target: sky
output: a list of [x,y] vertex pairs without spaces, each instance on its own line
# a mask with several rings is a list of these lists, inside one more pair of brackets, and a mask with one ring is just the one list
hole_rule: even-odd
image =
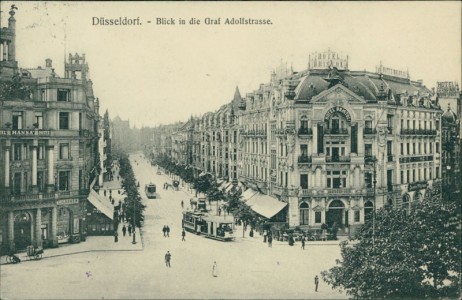
[[[57,73],[64,78],[64,54],[86,53],[95,95],[100,101],[102,115],[107,108],[111,118],[118,116],[125,120],[129,119],[132,126],[153,126],[187,120],[191,115],[198,116],[217,109],[231,100],[237,85],[242,95],[257,89],[260,83],[269,83],[271,71],[283,63],[293,67],[295,72],[307,69],[309,54],[329,49],[349,55],[349,69],[374,71],[381,61],[384,66],[409,72],[412,80],[422,79],[427,88],[435,87],[437,81],[457,81],[461,86],[461,4],[457,2],[224,2],[20,2],[1,1],[1,26],[6,27],[9,8],[13,3],[19,8],[16,12],[16,57],[20,68],[31,68],[45,65],[45,58],[51,58]],[[93,20],[100,17],[139,19],[142,24],[129,26],[94,25]],[[225,18],[271,19],[272,25],[225,25]],[[157,25],[157,18],[174,18],[176,25]],[[220,25],[205,25],[206,17],[221,20]],[[199,25],[188,24],[191,17],[202,21]],[[178,25],[179,17],[187,21],[185,25]]]

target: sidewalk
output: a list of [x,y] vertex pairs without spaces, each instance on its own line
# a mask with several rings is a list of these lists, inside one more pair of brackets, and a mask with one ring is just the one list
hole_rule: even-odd
[[[86,241],[75,244],[62,244],[57,248],[50,248],[44,249],[44,254],[42,255],[42,259],[61,256],[90,252],[107,251],[143,251],[144,246],[143,242],[142,231],[137,230],[136,235],[136,244],[132,244],[133,237],[129,236],[127,231],[125,238],[123,235],[122,228],[125,223],[120,223],[118,227],[118,242],[115,244],[113,235],[107,236],[87,236]],[[112,196],[115,200],[113,205],[118,205],[119,200],[123,202],[124,195],[122,195],[121,181],[117,180],[118,170],[114,174],[114,181],[109,181],[104,183],[99,192],[99,198],[107,202],[108,205],[113,206],[109,199],[109,190],[112,189]],[[22,263],[29,261],[26,250],[15,254],[21,259]],[[5,264],[6,262],[3,255],[0,264]],[[108,189],[106,196],[104,198],[104,190]],[[120,189],[121,195],[117,194]]]
[[[249,236],[250,230],[250,226],[245,232],[244,236],[246,237],[242,238],[242,226],[235,225],[235,231],[236,240],[240,242],[248,242],[265,244],[267,243],[263,243],[263,235],[261,235],[256,231],[254,231],[254,236],[252,237]],[[306,241],[305,244],[307,246],[338,246],[342,242],[348,240],[348,236],[338,236],[338,240],[318,241]],[[179,190],[184,192],[188,197],[185,202],[185,207],[188,207],[190,198],[195,198],[194,190],[189,191],[187,182],[184,187],[180,183]],[[273,238],[273,245],[287,246],[290,247],[287,241],[278,241]],[[216,207],[213,202],[210,206],[207,200],[207,209],[210,209],[212,213],[216,213]],[[301,245],[301,241],[295,241],[294,246]],[[170,180],[172,180],[170,176],[163,173],[162,175]],[[198,197],[203,196],[201,193]]]

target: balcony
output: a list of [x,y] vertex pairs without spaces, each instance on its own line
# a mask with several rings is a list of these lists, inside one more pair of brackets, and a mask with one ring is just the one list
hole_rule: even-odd
[[393,128],[391,127],[387,127],[388,133],[389,134],[393,134]]
[[393,160],[393,155],[392,154],[388,154],[387,156],[387,160],[388,162],[392,162]]
[[431,136],[435,136],[437,135],[437,131],[433,129],[401,129],[400,134],[403,135],[420,135]]
[[348,135],[348,130],[345,128],[334,128],[328,129],[330,128],[325,128],[324,131],[325,134],[336,135]]
[[350,156],[326,156],[326,162],[330,163],[331,162],[350,162],[351,160]]
[[377,133],[376,130],[377,129],[371,128],[364,128],[364,132],[362,133],[367,134],[375,134]]
[[312,135],[312,129],[310,128],[301,127],[303,128],[299,128],[298,132],[298,136],[307,135]]
[[303,164],[312,163],[312,157],[307,155],[300,155],[298,158],[298,162],[299,164]]
[[79,189],[81,190],[63,191],[59,191],[48,193],[29,194],[23,195],[12,195],[7,197],[7,201],[17,202],[38,201],[58,199],[75,197],[80,196],[86,196],[90,193],[88,189]]
[[370,154],[366,154],[364,158],[366,164],[368,163],[372,163],[376,161],[376,157],[375,156]]
[[400,157],[399,160],[400,163],[409,163],[418,162],[429,161],[433,161],[433,155],[428,155],[424,156],[414,156]]

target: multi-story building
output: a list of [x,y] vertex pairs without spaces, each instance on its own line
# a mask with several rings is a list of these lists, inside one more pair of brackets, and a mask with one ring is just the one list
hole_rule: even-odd
[[[331,227],[335,224],[345,232],[353,231],[371,217],[374,209],[388,205],[400,208],[407,213],[412,209],[412,203],[426,199],[437,199],[441,193],[441,111],[436,94],[424,86],[421,81],[412,81],[408,72],[387,68],[380,64],[374,72],[348,70],[348,57],[329,51],[310,55],[307,70],[296,72],[283,65],[273,72],[269,83],[261,84],[257,90],[247,93],[243,100],[238,92],[232,102],[239,108],[234,111],[234,105],[225,105],[217,111],[205,113],[201,119],[198,129],[201,140],[200,158],[202,171],[210,172],[218,177],[236,177],[249,188],[243,196],[257,213],[274,221],[284,220],[291,226],[309,226],[317,229],[324,223]],[[236,150],[236,159],[226,165],[226,149],[223,142],[226,138],[234,144],[228,147],[228,160],[232,151]],[[236,175],[232,174],[231,163],[237,163]]]
[[62,79],[55,73],[50,59],[46,59],[46,66],[33,69],[19,69],[15,56],[15,13],[12,7],[7,28],[1,28],[0,41],[2,48],[0,63],[0,145],[1,149],[0,154],[0,242],[2,247],[12,250],[24,248],[29,245],[56,247],[59,243],[78,242],[86,237],[85,208],[90,184],[97,176],[97,168],[99,105],[93,94],[92,83],[87,77],[88,67],[84,55],[70,55],[65,65],[65,75]]
[[[334,52],[328,52],[311,54],[308,70],[296,73],[289,70],[281,77],[273,76],[273,81],[246,97],[246,107],[239,120],[244,131],[268,132],[266,140],[255,134],[249,141],[245,141],[242,174],[246,180],[257,186],[269,185],[268,192],[289,204],[288,221],[290,226],[305,225],[317,227],[324,223],[353,230],[371,216],[374,207],[393,205],[409,212],[412,202],[435,196],[440,189],[441,166],[440,157],[441,148],[440,121],[441,112],[430,91],[419,81],[410,81],[408,73],[379,66],[375,73],[348,71],[348,59]],[[252,115],[253,122],[245,122],[248,115]]]

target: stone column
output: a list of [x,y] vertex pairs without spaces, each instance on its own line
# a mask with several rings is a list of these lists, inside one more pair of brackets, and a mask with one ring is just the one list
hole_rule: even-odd
[[54,154],[53,156],[54,146],[52,145],[48,145],[46,148],[48,153],[47,157],[48,157],[47,165],[48,171],[48,179],[47,190],[49,193],[54,191],[55,189],[54,170]]
[[7,43],[5,40],[3,43],[3,61],[7,61],[8,60],[7,51]]
[[13,251],[15,250],[14,235],[14,213],[13,211],[9,211],[8,214],[8,241],[10,250]]
[[52,209],[51,222],[51,235],[49,239],[51,242],[51,247],[58,247],[57,227],[57,207],[53,207]]
[[41,214],[41,208],[37,208],[36,210],[35,227],[35,243],[34,243],[36,247],[42,247],[41,227],[42,223]]
[[31,145],[32,155],[32,178],[32,184],[31,188],[33,193],[37,193],[38,192],[37,181],[37,145],[33,145],[32,147]]
[[5,157],[4,162],[5,163],[4,167],[5,185],[5,189],[8,191],[10,184],[10,146],[6,146],[4,147],[5,153],[4,152]]
[[318,130],[317,123],[315,123],[313,122],[312,128],[313,132],[313,136],[312,140],[313,146],[312,150],[312,154],[317,154],[318,152],[317,146],[318,134]]

